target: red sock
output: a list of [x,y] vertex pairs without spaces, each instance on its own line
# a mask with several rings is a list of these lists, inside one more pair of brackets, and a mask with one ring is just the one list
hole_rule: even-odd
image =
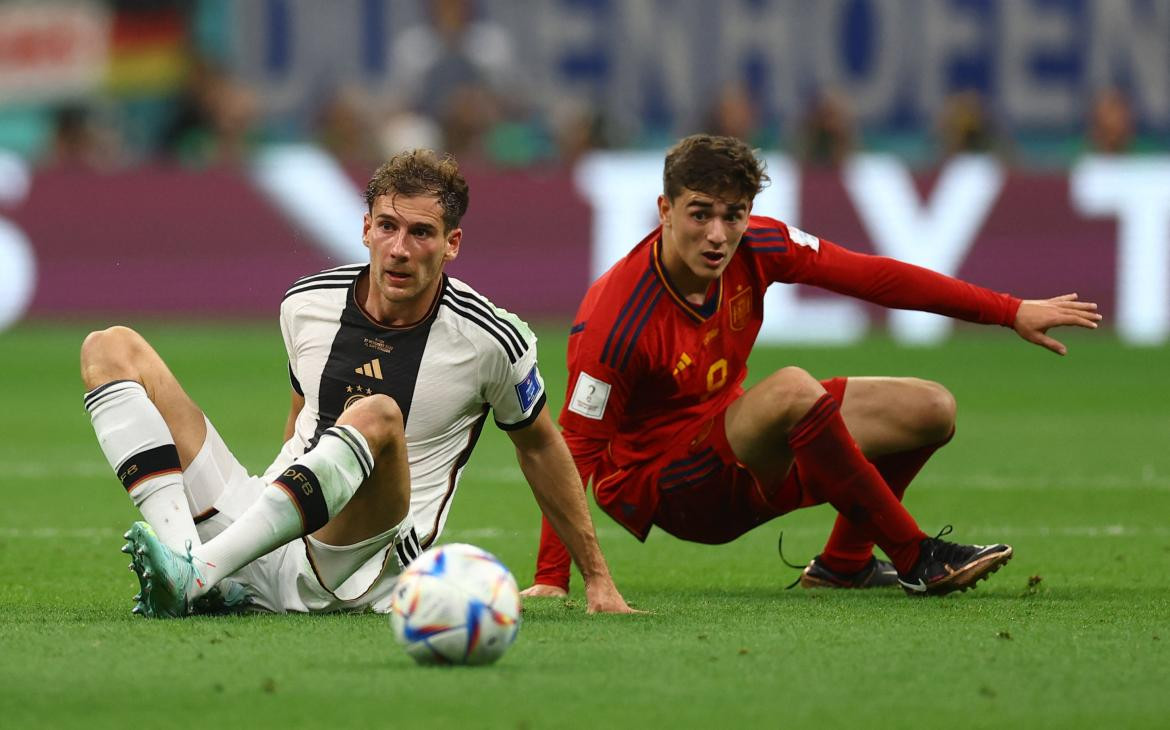
[[570,583],[570,566],[571,560],[567,549],[549,522],[547,518],[542,516],[542,527],[534,583],[561,587],[567,591]]
[[918,558],[918,544],[926,536],[891,491],[876,468],[864,456],[850,435],[840,414],[838,402],[829,394],[824,394],[790,431],[788,439],[794,456],[800,479],[816,495],[826,500],[857,526],[868,531],[891,559],[900,572],[907,573]]
[[[863,569],[871,557],[874,544],[871,534],[853,524],[842,515],[838,515],[831,534],[821,555],[821,559],[830,570],[842,573],[852,573]],[[898,500],[902,501],[906,489],[932,455],[951,440],[954,434],[953,429],[951,434],[939,442],[908,451],[884,455],[875,459],[873,464]]]

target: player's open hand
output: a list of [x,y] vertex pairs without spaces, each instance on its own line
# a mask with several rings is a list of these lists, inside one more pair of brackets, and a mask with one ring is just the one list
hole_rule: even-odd
[[1076,292],[1044,300],[1024,300],[1019,307],[1013,327],[1020,336],[1026,340],[1046,348],[1060,355],[1067,354],[1067,346],[1046,334],[1050,328],[1058,326],[1074,326],[1095,329],[1102,317],[1097,311],[1097,303],[1079,301]]
[[585,589],[587,602],[587,613],[642,613],[628,605],[617,589],[612,580],[606,579],[587,580]]

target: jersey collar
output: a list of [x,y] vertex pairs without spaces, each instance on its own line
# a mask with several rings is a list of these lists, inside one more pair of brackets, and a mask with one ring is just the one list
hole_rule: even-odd
[[399,331],[410,330],[431,320],[435,315],[444,292],[448,286],[448,277],[446,273],[441,274],[441,282],[427,311],[421,319],[405,325],[393,326],[382,324],[369,314],[359,300],[357,295],[358,283],[365,277],[370,277],[370,268],[368,264],[355,279],[349,290],[350,300],[355,308],[369,324],[375,328],[386,331]]
[[714,286],[710,287],[704,303],[700,306],[693,305],[679,292],[669,277],[662,261],[662,240],[661,235],[655,241],[651,250],[651,262],[654,269],[670,296],[683,310],[687,315],[697,323],[705,322],[717,313],[721,305],[723,284],[722,275],[717,279]]

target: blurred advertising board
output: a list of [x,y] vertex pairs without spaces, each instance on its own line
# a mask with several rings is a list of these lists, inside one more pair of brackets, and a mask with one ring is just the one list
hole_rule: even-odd
[[[365,257],[360,238],[365,170],[341,170],[322,154],[275,154],[248,170],[145,167],[110,174],[48,169],[29,174],[16,162],[0,160],[0,327],[22,317],[115,319],[122,316],[275,316],[283,291],[299,276]],[[1010,171],[988,157],[957,158],[932,173],[915,174],[894,158],[870,155],[855,157],[840,169],[800,170],[782,156],[768,159],[772,183],[758,199],[755,212],[780,217],[808,232],[858,250],[893,256],[1029,299],[1073,292],[1100,303],[1109,322],[1129,343],[1160,344],[1170,337],[1170,157],[1086,158],[1068,172]],[[660,154],[599,154],[585,160],[578,168],[511,171],[470,169],[471,207],[464,221],[464,249],[449,269],[499,304],[529,319],[570,318],[589,282],[653,228],[661,176]],[[847,343],[882,325],[904,342],[927,344],[946,338],[952,323],[927,314],[880,311],[842,297],[785,285],[771,287],[763,337],[772,341]]]
[[53,2],[45,3],[14,2],[0,4],[0,104],[47,101],[82,96],[98,89],[105,77],[109,45],[110,15],[102,4],[81,2]]
[[[736,83],[749,87],[767,124],[790,125],[822,88],[840,89],[864,128],[881,131],[930,129],[945,99],[958,91],[977,90],[1007,129],[1080,131],[1091,99],[1102,86],[1119,85],[1129,93],[1139,125],[1147,132],[1170,132],[1170,4],[1162,0],[682,0],[483,0],[469,4],[466,51],[508,94],[552,106],[567,98],[584,100],[632,137],[661,130],[695,128],[710,111],[722,88]],[[231,68],[261,89],[270,110],[294,115],[311,105],[323,78],[425,106],[437,91],[426,60],[444,46],[433,8],[453,5],[419,0],[258,0],[231,4]]]

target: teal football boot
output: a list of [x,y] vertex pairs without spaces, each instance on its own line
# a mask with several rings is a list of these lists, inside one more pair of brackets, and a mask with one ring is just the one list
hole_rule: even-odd
[[128,542],[122,548],[122,552],[129,554],[132,560],[130,567],[138,577],[141,591],[134,599],[138,602],[132,612],[152,618],[175,618],[187,616],[193,612],[193,598],[198,592],[200,576],[192,561],[189,548],[186,555],[179,555],[161,542],[149,524],[138,521],[124,535]]

